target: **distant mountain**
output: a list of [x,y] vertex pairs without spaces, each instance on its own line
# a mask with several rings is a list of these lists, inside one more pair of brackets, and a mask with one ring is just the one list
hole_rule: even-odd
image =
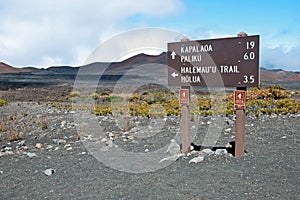
[[1,62],[0,63],[0,74],[9,73],[16,73],[27,72],[27,70],[22,68],[16,68],[9,65],[5,63]]
[[[0,74],[7,73],[22,73],[24,72],[36,74],[77,74],[80,69],[80,73],[87,74],[95,74],[104,71],[105,74],[114,74],[118,75],[123,74],[129,70],[134,68],[136,66],[153,63],[167,64],[167,53],[163,52],[162,54],[158,55],[153,55],[139,54],[131,57],[121,62],[116,62],[110,63],[100,62],[88,64],[84,66],[79,67],[61,66],[53,66],[46,69],[40,69],[32,67],[22,68],[16,68],[6,64],[0,61]],[[267,69],[262,67],[260,68],[261,80],[264,81],[300,81],[300,72],[291,72],[280,69]]]
[[300,81],[300,73],[298,72],[293,72],[287,71],[280,69],[272,69],[272,70],[264,68],[260,68],[260,72],[261,80],[264,81]]

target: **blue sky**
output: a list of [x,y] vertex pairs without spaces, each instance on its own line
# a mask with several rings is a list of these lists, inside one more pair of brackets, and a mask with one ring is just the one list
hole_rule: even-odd
[[100,44],[114,36],[133,29],[154,27],[173,30],[182,33],[192,40],[196,40],[235,36],[239,31],[244,31],[250,35],[260,35],[261,66],[271,68],[280,68],[293,71],[300,71],[300,28],[299,24],[300,18],[299,10],[300,6],[300,0],[254,0],[248,1],[228,0],[224,1],[220,0],[141,0],[137,1],[129,0],[87,0],[83,1],[79,0],[12,0],[6,1],[0,0],[0,61],[18,67],[28,66],[45,67],[56,65],[80,65],[89,54]]

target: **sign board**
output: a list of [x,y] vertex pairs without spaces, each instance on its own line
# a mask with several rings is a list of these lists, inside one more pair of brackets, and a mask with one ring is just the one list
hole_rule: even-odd
[[205,40],[191,41],[168,43],[168,84],[171,86],[196,86],[219,87],[235,87],[238,85],[246,87],[258,87],[260,82],[259,71],[259,35],[253,36],[239,37]]
[[245,109],[246,107],[246,91],[242,90],[235,90],[234,95],[234,108],[239,109]]
[[179,101],[181,105],[189,105],[189,89],[180,89],[179,94],[180,94],[179,97]]

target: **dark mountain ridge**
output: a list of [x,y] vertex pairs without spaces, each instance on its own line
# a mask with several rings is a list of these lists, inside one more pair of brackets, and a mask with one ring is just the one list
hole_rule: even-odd
[[[156,63],[166,65],[167,63],[167,54],[168,53],[164,52],[159,55],[155,55],[139,54],[131,57],[123,61],[119,62],[114,62],[110,63],[104,62],[98,62],[89,64],[82,66],[52,66],[45,69],[41,69],[32,67],[18,68],[8,65],[0,61],[0,74],[9,73],[20,73],[43,74],[77,74],[80,69],[80,73],[92,74],[101,72],[105,71],[106,74],[119,75],[135,67],[135,66],[152,63]],[[262,67],[260,68],[261,80],[264,81],[300,81],[300,72],[295,72],[287,71],[280,69],[269,69]]]

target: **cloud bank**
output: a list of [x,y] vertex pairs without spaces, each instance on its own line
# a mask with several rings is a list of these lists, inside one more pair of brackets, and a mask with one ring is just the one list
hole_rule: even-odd
[[271,68],[279,69],[277,68],[286,69],[292,71],[296,71],[300,72],[300,56],[299,58],[300,52],[300,46],[298,46],[294,47],[287,51],[285,51],[283,46],[279,46],[279,47],[272,48],[268,47],[263,47],[261,50],[261,66],[267,68]]
[[[42,67],[47,67],[55,65],[81,65],[87,57],[100,44],[123,32],[141,27],[148,27],[152,28],[154,24],[160,24],[160,28],[171,28],[176,31],[196,35],[197,40],[203,38],[207,39],[211,38],[228,37],[234,36],[222,31],[218,31],[212,27],[208,28],[204,27],[205,31],[198,34],[195,34],[203,24],[192,16],[189,16],[189,10],[186,10],[187,3],[182,0],[140,0],[135,3],[131,0],[112,0],[108,1],[104,0],[45,0],[41,1],[35,0],[11,0],[7,1],[0,1],[0,61],[19,67],[29,66]],[[300,41],[296,31],[292,32],[295,35],[290,35],[290,32],[285,30],[276,34],[269,31],[261,33],[261,58],[260,66],[271,68],[280,68],[293,71],[300,71]],[[185,30],[183,23],[187,23],[193,19],[194,25],[196,20],[199,27],[195,27]],[[186,18],[187,21],[177,22],[176,19]],[[259,32],[259,26],[254,28]]]
[[116,0],[107,1],[103,0],[88,0],[84,1],[78,0],[58,0],[44,1],[28,0],[24,1],[20,0],[11,0],[0,3],[0,55],[1,61],[7,62],[17,66],[22,66],[33,65],[37,67],[45,67],[53,65],[77,65],[81,64],[89,53],[100,43],[114,35],[123,31],[134,28],[126,20],[131,17],[142,15],[158,18],[166,17],[174,14],[182,5],[180,1],[168,0],[161,1],[157,0],[140,0],[134,4],[129,0],[116,1]]

